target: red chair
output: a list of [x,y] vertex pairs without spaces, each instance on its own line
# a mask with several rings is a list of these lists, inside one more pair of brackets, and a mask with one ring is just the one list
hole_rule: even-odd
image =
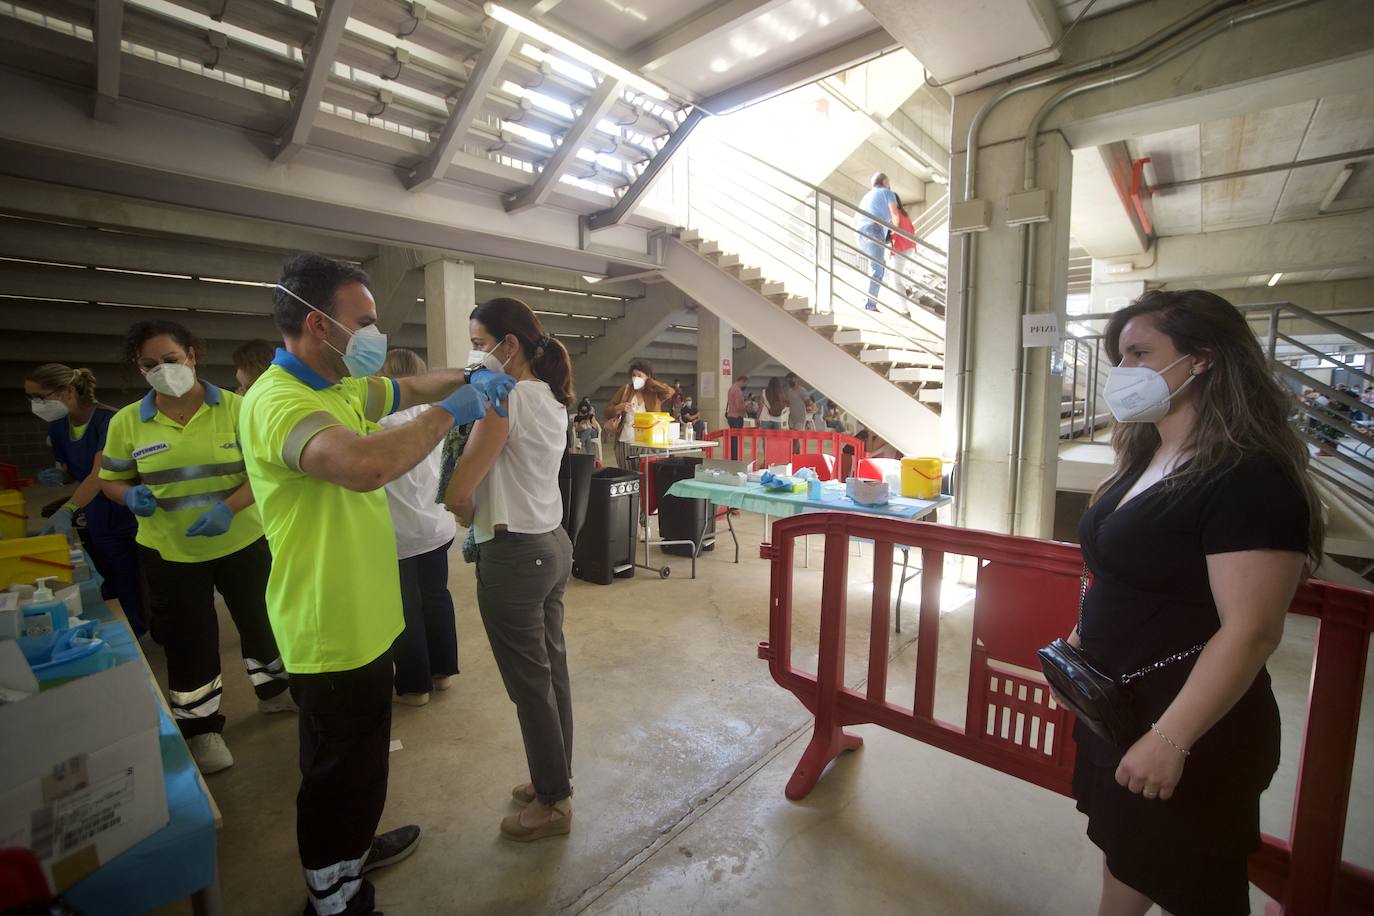
[[807,467],[813,469],[820,481],[831,481],[837,478],[837,462],[835,456],[821,453],[805,453],[791,456],[791,468],[793,475],[802,468]]
[[861,479],[896,481],[900,482],[901,467],[900,460],[885,458],[866,458],[859,461],[855,476]]

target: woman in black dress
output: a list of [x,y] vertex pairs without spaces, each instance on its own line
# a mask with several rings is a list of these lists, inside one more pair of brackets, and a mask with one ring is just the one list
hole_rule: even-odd
[[1191,290],[1150,292],[1114,315],[1103,336],[1114,367],[1105,394],[1118,423],[1113,440],[1118,463],[1080,523],[1080,540],[1094,581],[1083,605],[1082,626],[1068,637],[1110,671],[1123,676],[1203,644],[1201,651],[1146,673],[1130,683],[1146,730],[1124,753],[1079,724],[1073,787],[1079,810],[1088,815],[1088,837],[1105,852],[1100,916],[1141,916],[1155,903],[1174,916],[1248,914],[1247,856],[1259,847],[1259,796],[1268,786],[1279,760],[1279,717],[1265,663],[1282,638],[1285,615],[1300,579],[1321,558],[1321,509],[1306,478],[1307,451],[1287,422],[1289,397],[1270,374],[1256,339],[1237,309],[1213,293]]

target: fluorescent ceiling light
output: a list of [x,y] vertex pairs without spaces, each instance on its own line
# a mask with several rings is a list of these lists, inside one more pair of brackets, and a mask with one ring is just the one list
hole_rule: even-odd
[[665,101],[670,99],[670,95],[662,88],[617,64],[538,24],[495,3],[486,3],[483,8],[486,14],[497,21],[515,29],[528,37],[566,54],[606,75],[622,81],[650,96]]
[[1282,272],[1276,272],[1270,276],[1267,282],[1267,286],[1272,287],[1278,283],[1283,275]]

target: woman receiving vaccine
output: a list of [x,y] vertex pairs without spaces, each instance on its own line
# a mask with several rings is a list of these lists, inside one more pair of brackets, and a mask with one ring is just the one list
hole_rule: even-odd
[[569,833],[571,822],[572,705],[563,628],[565,586],[572,567],[572,546],[563,528],[558,473],[566,445],[567,409],[573,402],[570,356],[562,344],[545,333],[530,308],[518,299],[498,298],[479,305],[470,316],[470,333],[473,347],[468,366],[507,372],[517,380],[504,418],[491,411],[475,424],[444,500],[463,525],[474,529],[478,548],[477,595],[481,617],[507,692],[517,709],[530,780],[512,789],[512,796],[523,808],[500,823],[501,834],[516,841],[529,841]]
[[295,711],[267,613],[264,593],[272,561],[247,479],[238,434],[240,398],[197,377],[196,365],[205,348],[185,327],[170,321],[145,321],[130,327],[125,344],[126,359],[143,374],[152,389],[141,401],[123,408],[111,419],[100,472],[104,494],[137,515],[140,561],[148,582],[151,613],[167,655],[168,689],[172,712],[203,774],[231,767],[234,760],[222,737],[225,719],[220,711],[222,687],[215,591],[220,591],[239,631],[244,662],[263,712]]
[[105,581],[102,587],[103,598],[117,598],[134,633],[141,636],[147,628],[135,538],[137,527],[133,514],[121,503],[108,500],[101,491],[98,469],[114,409],[96,401],[96,378],[90,370],[53,363],[40,366],[27,376],[23,385],[34,415],[47,424],[49,440],[57,466],[38,471],[38,482],[48,485],[63,485],[74,479],[79,483],[74,493],[50,518],[42,533],[70,535],[75,514],[83,510],[91,560]]

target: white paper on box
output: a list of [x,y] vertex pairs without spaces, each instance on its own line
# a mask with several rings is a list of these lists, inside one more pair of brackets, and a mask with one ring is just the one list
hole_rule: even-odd
[[0,792],[0,839],[35,850],[53,887],[59,891],[169,823],[155,705],[143,667],[129,662],[57,687],[20,702],[0,707],[0,770],[7,778]]

